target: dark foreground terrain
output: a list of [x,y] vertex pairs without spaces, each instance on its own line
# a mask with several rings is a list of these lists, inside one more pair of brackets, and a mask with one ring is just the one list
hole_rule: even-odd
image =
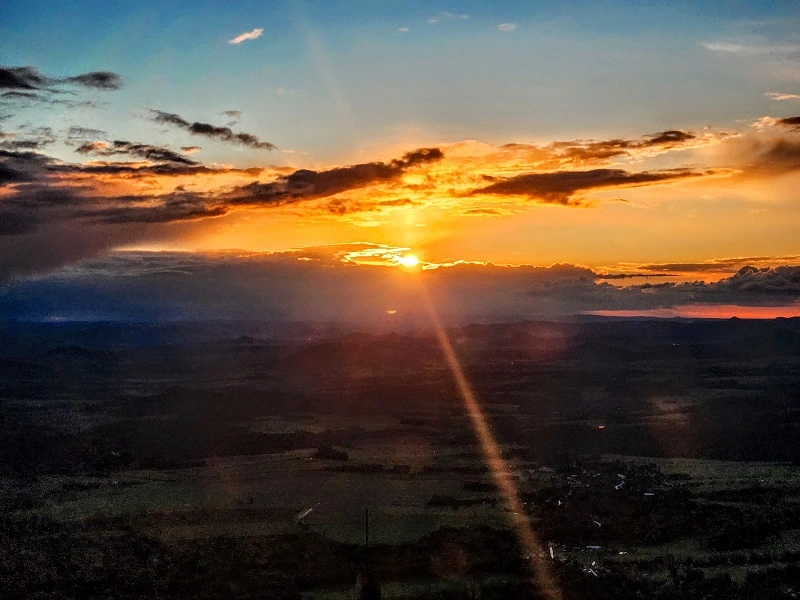
[[447,333],[508,463],[504,476],[518,488],[526,514],[513,514],[495,488],[452,374],[433,333],[370,335],[332,325],[263,323],[101,324],[0,324],[0,596],[10,598],[347,598],[363,559],[363,510],[371,510],[371,563],[388,598],[537,598],[526,555],[513,530],[515,520],[529,518],[541,544],[536,551],[549,566],[566,598],[798,598],[800,587],[800,320],[751,321],[595,320],[565,323],[527,323],[466,326]]

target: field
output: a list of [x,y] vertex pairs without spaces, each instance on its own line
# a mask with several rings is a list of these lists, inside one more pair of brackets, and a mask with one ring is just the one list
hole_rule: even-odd
[[7,324],[0,327],[0,390],[2,437],[0,443],[0,496],[5,543],[0,558],[0,586],[13,597],[218,598],[345,598],[363,561],[364,510],[370,508],[370,560],[388,598],[537,598],[513,519],[529,519],[540,540],[539,550],[568,598],[716,598],[795,597],[800,591],[800,330],[799,321],[597,321],[468,326],[447,332],[502,451],[526,513],[514,516],[496,489],[448,365],[430,331],[372,335],[320,324]]

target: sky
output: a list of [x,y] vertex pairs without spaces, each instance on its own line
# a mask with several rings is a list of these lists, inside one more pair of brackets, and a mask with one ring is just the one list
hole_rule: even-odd
[[[412,299],[393,302],[375,290],[414,290],[423,282],[437,292],[452,321],[527,318],[580,313],[667,316],[792,316],[800,296],[800,2],[681,1],[677,2],[291,2],[50,2],[2,3],[0,16],[0,318],[235,318],[254,311],[268,318],[381,319],[414,312]],[[224,284],[231,299],[210,299],[207,287]],[[190,277],[205,285],[181,284]]]

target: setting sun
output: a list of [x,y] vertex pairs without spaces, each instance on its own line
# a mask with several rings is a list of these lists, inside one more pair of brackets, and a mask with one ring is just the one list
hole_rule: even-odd
[[420,262],[419,258],[413,254],[408,254],[397,258],[398,263],[403,266],[408,268],[412,268],[418,266]]

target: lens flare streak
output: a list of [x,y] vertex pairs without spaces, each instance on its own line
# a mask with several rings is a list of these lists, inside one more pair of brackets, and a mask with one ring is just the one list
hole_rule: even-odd
[[452,373],[469,415],[496,486],[501,494],[511,515],[518,516],[512,519],[512,523],[527,554],[534,574],[535,582],[548,600],[562,600],[562,595],[546,563],[540,555],[540,544],[528,518],[513,480],[509,475],[509,468],[494,437],[489,424],[476,398],[446,331],[441,322],[429,296],[423,288],[422,295],[427,306],[437,339],[449,368]]

